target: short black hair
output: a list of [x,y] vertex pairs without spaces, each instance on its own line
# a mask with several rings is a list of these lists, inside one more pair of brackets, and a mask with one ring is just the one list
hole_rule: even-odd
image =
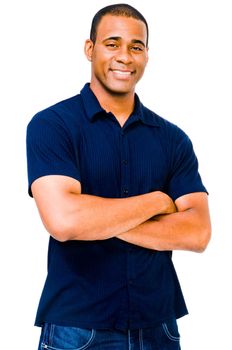
[[107,6],[101,9],[97,12],[93,18],[90,33],[90,38],[93,43],[95,43],[97,34],[97,29],[100,22],[102,18],[103,17],[108,14],[115,16],[119,16],[130,17],[140,20],[145,24],[147,32],[147,35],[146,46],[148,46],[148,41],[149,31],[147,22],[143,15],[136,9],[128,4],[120,3],[121,4],[116,4]]

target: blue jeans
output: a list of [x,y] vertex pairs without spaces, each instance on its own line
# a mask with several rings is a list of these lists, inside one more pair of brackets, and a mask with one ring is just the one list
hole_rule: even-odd
[[85,329],[73,327],[65,327],[52,324],[45,324],[42,329],[39,347],[39,350],[180,350],[180,337],[178,331],[176,320],[174,319],[162,324],[158,327],[124,331],[114,330],[105,330]]

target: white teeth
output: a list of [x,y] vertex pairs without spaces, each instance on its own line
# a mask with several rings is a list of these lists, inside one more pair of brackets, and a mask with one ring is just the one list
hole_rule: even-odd
[[114,70],[115,73],[123,75],[129,75],[132,73],[127,71],[123,72],[125,71]]

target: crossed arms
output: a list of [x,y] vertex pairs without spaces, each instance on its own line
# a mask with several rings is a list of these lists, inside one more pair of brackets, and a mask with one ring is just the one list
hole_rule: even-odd
[[34,181],[31,188],[42,220],[47,231],[56,239],[62,242],[69,240],[102,240],[114,237],[142,247],[157,250],[188,250],[198,252],[204,251],[210,239],[211,230],[207,194],[202,192],[192,193],[178,198],[174,203],[170,197],[163,192],[157,191],[137,196],[126,198],[104,198],[85,194],[81,194],[81,184],[76,180],[67,176],[51,175],[42,177]]

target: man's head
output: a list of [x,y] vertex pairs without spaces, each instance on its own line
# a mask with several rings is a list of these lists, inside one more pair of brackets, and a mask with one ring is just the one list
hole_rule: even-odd
[[85,47],[85,52],[88,59],[91,63],[91,87],[93,91],[99,95],[108,94],[134,94],[135,86],[143,74],[148,60],[148,28],[147,23],[143,16],[134,8],[125,4],[118,4],[106,7],[100,10],[93,18],[90,36],[90,39],[86,40]]
[[96,40],[98,26],[103,16],[108,15],[117,16],[130,17],[141,21],[145,24],[147,33],[146,43],[146,47],[148,47],[149,30],[147,22],[143,15],[136,9],[128,4],[122,4],[124,3],[120,4],[110,5],[103,8],[98,11],[93,18],[90,33],[90,38],[94,44]]

